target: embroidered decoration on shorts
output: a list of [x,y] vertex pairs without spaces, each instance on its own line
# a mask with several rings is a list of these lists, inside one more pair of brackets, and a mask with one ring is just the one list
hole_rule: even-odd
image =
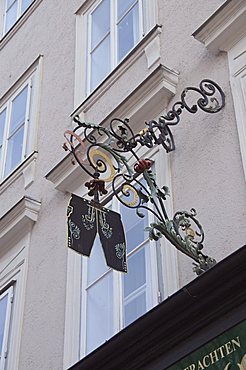
[[72,241],[74,239],[79,239],[80,237],[80,230],[78,226],[73,222],[70,219],[69,222],[69,228]]
[[104,236],[108,239],[112,237],[112,228],[106,221],[106,212],[98,210],[99,216],[99,222],[101,230]]
[[95,208],[91,206],[88,206],[88,214],[84,215],[81,216],[82,220],[82,222],[84,226],[87,230],[90,230],[94,228],[95,224],[96,217],[95,216]]
[[118,259],[122,260],[122,266],[123,270],[127,270],[126,259],[126,247],[125,243],[120,243],[115,245],[115,249],[117,258],[120,258]]
[[68,237],[68,246],[82,255],[89,256],[93,246],[95,238],[98,232],[106,260],[108,266],[118,271],[127,272],[125,235],[120,214],[106,208],[98,206],[90,201],[72,194],[67,211]]

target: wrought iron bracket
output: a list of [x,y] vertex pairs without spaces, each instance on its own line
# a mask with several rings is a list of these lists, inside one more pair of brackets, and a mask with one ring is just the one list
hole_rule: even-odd
[[[167,186],[159,188],[151,168],[152,163],[151,159],[139,157],[136,149],[140,146],[151,148],[157,145],[162,145],[168,154],[175,149],[175,145],[171,127],[179,124],[183,110],[195,115],[199,108],[206,113],[217,113],[225,106],[225,96],[218,84],[206,78],[200,82],[199,87],[188,87],[183,90],[180,101],[176,102],[166,114],[160,116],[158,120],[148,121],[140,132],[134,133],[127,119],[113,118],[107,128],[96,123],[81,122],[78,116],[74,117],[74,121],[77,125],[73,131],[67,130],[64,134],[66,141],[63,146],[66,151],[70,151],[79,165],[92,179],[85,184],[88,188],[88,194],[94,197],[94,201],[99,202],[99,196],[106,194],[105,183],[110,182],[112,186],[112,195],[117,197],[119,201],[129,208],[135,209],[139,217],[145,217],[143,210],[147,210],[154,215],[155,222],[150,224],[146,229],[149,233],[150,239],[156,240],[163,236],[167,238],[177,249],[194,260],[194,270],[198,275],[207,270],[216,263],[214,259],[202,253],[204,237],[203,229],[196,217],[196,212],[193,208],[189,211],[179,211],[175,213],[172,219],[169,218],[165,207],[166,197],[170,195]],[[199,95],[194,105],[188,104],[188,96],[191,92]],[[135,157],[136,161],[133,170],[129,164],[129,156]],[[144,183],[138,180],[139,173],[143,175]]]

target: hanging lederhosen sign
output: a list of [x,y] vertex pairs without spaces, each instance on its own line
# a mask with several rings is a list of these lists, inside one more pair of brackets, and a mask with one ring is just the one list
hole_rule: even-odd
[[108,266],[118,271],[127,272],[126,253],[126,247],[125,236],[120,214],[96,204],[93,202],[72,194],[67,211],[68,244],[68,246],[82,255],[89,256],[93,246],[95,238],[98,232],[106,260]]

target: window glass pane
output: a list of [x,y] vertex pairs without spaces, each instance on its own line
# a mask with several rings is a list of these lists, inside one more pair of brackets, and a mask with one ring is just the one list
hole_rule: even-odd
[[0,147],[3,143],[3,137],[5,125],[6,113],[6,109],[4,109],[0,114]]
[[107,265],[106,266],[105,258],[101,243],[98,235],[97,235],[92,248],[92,251],[88,260],[88,279],[87,284],[89,285],[109,269]]
[[128,325],[144,314],[146,311],[146,300],[145,293],[142,293],[136,297],[131,301],[125,305],[124,310],[124,326],[126,326]]
[[17,17],[17,0],[7,11],[5,15],[6,16],[5,27],[5,32],[7,32],[12,26],[16,21]]
[[118,62],[129,52],[138,41],[139,39],[139,22],[138,5],[136,4],[132,10],[121,20],[117,27],[118,39]]
[[17,0],[7,0],[6,3],[6,9],[9,9],[11,5],[15,2],[16,3],[19,1]]
[[25,121],[26,106],[27,100],[27,96],[28,86],[26,86],[17,96],[13,101],[12,103],[12,107],[10,125],[10,132],[8,136],[13,132],[15,128],[16,128]]
[[136,213],[135,209],[128,208],[123,205],[121,205],[121,210],[120,210],[125,232],[126,238],[127,249],[127,253],[131,252],[131,251],[148,238],[148,232],[144,231],[145,227],[148,226],[148,219],[147,210],[143,209],[140,209],[140,212],[144,214],[145,216],[144,218],[140,218]]
[[0,354],[2,353],[2,349],[3,341],[4,332],[6,316],[7,306],[8,298],[8,294],[7,294],[1,299],[0,300]]
[[117,3],[117,19],[119,20],[130,7],[131,6],[137,1],[135,0],[118,0]]
[[110,272],[100,280],[94,285],[88,289],[87,296],[87,318],[86,323],[87,327],[86,352],[88,353],[103,343],[114,334],[113,327],[113,285],[112,272]]
[[7,175],[21,162],[22,158],[23,139],[24,133],[24,126],[23,126],[8,140],[7,149],[7,154],[5,171],[4,175],[6,176]]
[[95,49],[94,48],[105,36],[110,29],[110,2],[109,0],[105,0],[100,3],[100,4],[94,11],[92,14],[92,26],[91,45],[91,49]]
[[94,51],[91,56],[91,85],[90,87],[92,91],[106,76],[110,71],[110,40],[109,35]]
[[21,12],[23,13],[28,7],[32,2],[34,0],[22,0],[22,5]]
[[128,258],[128,273],[124,275],[124,298],[127,298],[126,297],[137,289],[144,285],[145,285],[146,281],[145,250],[145,248],[141,248],[141,249]]

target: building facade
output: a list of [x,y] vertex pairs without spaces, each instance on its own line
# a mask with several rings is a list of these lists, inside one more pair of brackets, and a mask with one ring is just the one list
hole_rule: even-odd
[[[124,207],[114,198],[108,202],[107,206],[120,213],[124,224],[128,249],[128,274],[123,274],[112,270],[106,265],[99,239],[95,241],[90,258],[83,257],[67,247],[67,224],[66,211],[71,193],[86,197],[88,190],[84,185],[88,177],[77,164],[73,165],[71,155],[63,152],[64,132],[74,128],[73,118],[78,114],[81,121],[99,123],[106,128],[114,117],[129,119],[129,124],[134,132],[142,130],[146,121],[155,120],[167,112],[187,86],[198,86],[203,79],[214,80],[224,90],[226,101],[225,107],[214,115],[199,110],[196,114],[183,112],[180,123],[172,128],[176,149],[168,154],[160,145],[153,148],[140,147],[137,154],[142,158],[152,158],[157,184],[168,186],[170,191],[166,206],[171,218],[176,211],[195,208],[205,231],[204,252],[221,262],[245,244],[246,196],[245,178],[246,170],[246,133],[245,129],[246,95],[245,75],[246,61],[246,4],[244,0],[212,0],[205,4],[201,1],[137,0],[75,0],[71,1],[25,0],[0,0],[0,78],[0,370],[66,369],[84,359],[93,357],[93,352],[120,333],[131,332],[134,323],[161,308],[168,298],[188,284],[195,284],[191,260],[177,250],[163,238],[156,242],[150,241],[144,229],[154,219],[148,212],[144,218],[138,218],[135,212]],[[129,156],[129,166],[133,168],[135,160]],[[209,277],[203,279],[205,286],[210,283]],[[198,101],[195,93],[191,105]]]

